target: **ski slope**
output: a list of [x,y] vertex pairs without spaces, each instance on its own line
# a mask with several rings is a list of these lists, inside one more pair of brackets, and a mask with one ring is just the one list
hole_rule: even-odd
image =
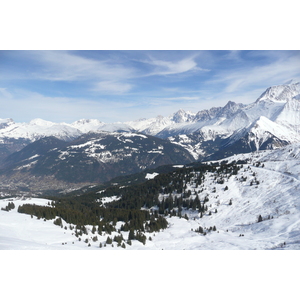
[[[296,144],[279,149],[232,156],[229,160],[248,159],[236,175],[223,176],[224,184],[217,183],[215,174],[207,173],[201,186],[197,188],[192,182],[187,183],[187,190],[191,190],[193,196],[195,189],[204,189],[199,195],[201,201],[206,195],[209,199],[207,212],[201,217],[197,211],[187,210],[182,210],[182,217],[186,214],[189,218],[167,217],[168,228],[159,232],[145,233],[147,240],[145,245],[136,240],[132,240],[132,245],[126,244],[126,250],[229,250],[300,249],[300,169],[299,152],[300,146]],[[43,199],[26,199],[8,198],[0,200],[0,207],[4,208],[9,202],[15,203],[15,209],[8,212],[0,209],[0,249],[49,249],[76,250],[80,249],[93,250],[125,250],[114,243],[104,247],[108,234],[92,233],[92,226],[87,226],[88,234],[83,234],[80,241],[75,237],[74,230],[70,230],[70,224],[63,223],[63,228],[53,224],[53,220],[45,220],[16,212],[18,206],[25,203],[34,203],[40,205],[48,205],[49,200]],[[206,236],[195,231],[200,226],[206,229],[215,226],[217,231],[208,231]],[[129,232],[121,232],[126,242]],[[118,236],[119,232],[112,232],[110,237]],[[263,217],[263,222],[258,222],[259,214]],[[116,227],[118,230],[123,223],[118,222]],[[99,248],[100,242],[103,247]],[[96,237],[96,241],[92,240]]]

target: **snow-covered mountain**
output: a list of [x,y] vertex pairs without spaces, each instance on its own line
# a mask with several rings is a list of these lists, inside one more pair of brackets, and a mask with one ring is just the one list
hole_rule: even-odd
[[64,141],[71,141],[88,132],[100,132],[104,131],[111,132],[131,132],[135,130],[128,125],[120,122],[107,124],[95,119],[82,119],[71,124],[63,123],[56,123],[40,119],[36,119],[32,120],[28,123],[16,123],[11,119],[0,119],[0,164],[9,155],[20,150],[27,145],[42,138],[52,136]]
[[20,138],[31,140],[29,141],[34,141],[43,137],[48,136],[54,136],[63,140],[70,140],[75,138],[82,134],[79,130],[65,123],[61,123],[59,124],[44,120],[40,119],[35,119],[27,123],[16,123],[10,118],[10,122],[5,125],[7,126],[1,128],[0,133],[0,140],[7,138],[21,139]]
[[[98,120],[80,120],[71,124],[57,123],[36,119],[28,123],[16,123],[11,119],[0,119],[0,154],[2,158],[0,176],[0,196],[8,198],[0,200],[0,249],[92,249],[96,250],[149,249],[300,249],[300,207],[299,203],[300,177],[300,82],[290,82],[283,85],[270,87],[254,102],[247,105],[229,102],[223,107],[216,107],[194,113],[181,110],[167,117],[159,116],[155,118],[121,123],[106,124]],[[59,191],[73,191],[83,187],[88,193],[73,200],[75,193],[70,195],[73,218],[79,217],[78,224],[69,223],[62,218],[60,227],[54,224],[58,222],[58,215],[49,218],[48,212],[60,214],[64,212],[66,217],[70,217],[64,201],[58,201],[56,207],[50,200],[10,197],[13,193],[23,193]],[[75,225],[81,224],[82,220],[95,213],[99,214],[93,223],[85,223],[85,230],[79,232]],[[18,213],[18,207],[35,204],[32,215]],[[158,214],[168,222],[166,227],[152,231],[158,224]],[[128,225],[136,226],[133,240],[129,237]],[[44,215],[37,217],[38,205],[45,206]],[[139,187],[134,176],[144,176],[145,180]],[[146,214],[133,222],[129,220],[140,212]],[[105,187],[96,185],[114,177],[114,181],[106,183]],[[113,219],[105,220],[120,209],[121,213]],[[142,243],[137,237],[141,230],[145,239]],[[200,158],[209,162],[189,164]],[[127,174],[131,177],[120,177],[120,187],[116,177]],[[151,171],[149,167],[162,166]],[[82,212],[92,207],[88,214]],[[171,166],[173,171],[166,171]]]
[[[227,146],[237,143],[240,138],[246,143],[250,144],[255,141],[249,149],[256,150],[269,141],[278,140],[268,147],[275,147],[283,144],[296,142],[300,141],[299,137],[300,123],[300,83],[292,81],[286,84],[269,87],[256,101],[247,105],[230,101],[223,107],[213,107],[208,110],[202,110],[196,113],[185,111],[181,109],[167,117],[161,116],[154,118],[123,122],[119,122],[107,124],[95,119],[86,120],[82,119],[71,124],[63,123],[55,123],[38,119],[33,120],[28,123],[16,123],[11,119],[0,119],[0,141],[3,147],[8,144],[7,139],[22,139],[28,143],[47,136],[53,136],[66,141],[71,141],[85,133],[105,131],[112,132],[138,132],[169,140],[186,148],[194,157],[201,158],[211,154],[211,152],[205,150],[206,144],[218,151]],[[9,152],[6,147],[2,153]]]
[[133,128],[123,123],[119,122],[115,123],[107,124],[95,119],[82,119],[71,124],[63,123],[56,123],[40,119],[36,119],[32,120],[28,123],[16,123],[11,119],[0,119],[0,140],[6,138],[13,138],[17,139],[21,138],[30,140],[32,142],[41,138],[49,136],[53,136],[63,140],[69,141],[74,139],[85,133],[89,132],[110,131],[108,132],[125,131],[133,131]]
[[0,119],[0,129],[3,129],[13,124],[14,122],[13,120],[9,118],[10,119]]
[[[168,223],[167,228],[156,231],[145,230],[143,233],[146,238],[144,242],[133,239],[129,241],[130,231],[124,228],[127,222],[117,220],[112,230],[107,229],[99,232],[100,225],[85,224],[85,230],[79,231],[78,227],[62,218],[60,227],[54,224],[59,218],[54,215],[52,219],[17,212],[20,206],[30,205],[43,206],[53,211],[51,200],[36,198],[13,197],[0,200],[0,249],[53,249],[70,250],[75,249],[103,251],[108,250],[214,250],[300,250],[300,206],[299,202],[300,178],[300,143],[286,146],[280,149],[260,151],[255,153],[241,154],[225,159],[233,165],[225,165],[223,161],[219,161],[217,166],[204,172],[191,168],[177,172],[173,171],[171,177],[164,177],[165,186],[159,186],[158,203],[173,203],[172,207],[164,205],[165,217]],[[100,208],[102,202],[104,206],[113,201],[117,204],[122,198],[114,196],[101,198],[102,191],[95,193]],[[175,190],[173,184],[184,183],[184,193]],[[185,204],[181,208],[179,217],[178,200],[181,196],[186,200]],[[142,211],[146,210],[160,212],[157,207],[149,207],[143,206]],[[195,209],[196,203],[201,204],[202,210]],[[124,246],[115,238],[121,236]],[[173,188],[173,193],[168,192],[169,188]],[[178,180],[174,181],[172,176],[176,176]],[[119,187],[122,192],[124,187]],[[156,174],[155,179],[160,176]]]
[[146,169],[156,168],[163,165],[178,164],[184,164],[193,162],[194,158],[189,152],[180,146],[174,144],[167,140],[160,139],[156,137],[136,133],[120,132],[108,132],[105,131],[96,133],[91,132],[82,135],[71,142],[62,141],[54,137],[48,137],[42,138],[28,145],[21,150],[10,155],[6,159],[1,165],[0,176],[0,189],[9,186],[13,186],[17,189],[25,189],[33,191],[50,190],[56,191],[59,190],[65,190],[77,186],[82,187],[86,185],[105,182],[119,176],[138,173]]
[[[208,141],[217,141],[217,151],[221,152],[226,155],[247,151],[254,151],[260,149],[275,148],[287,144],[298,142],[300,141],[299,131],[300,127],[300,83],[294,83],[271,87],[266,90],[255,102],[248,105],[237,104],[230,102],[218,111],[218,113],[212,118],[207,117],[198,122],[186,124],[171,128],[171,127],[166,128],[159,133],[158,136],[164,136],[188,149],[194,156],[199,154],[198,158],[212,154],[206,150],[205,143]],[[197,148],[191,147],[191,144],[196,144]],[[196,149],[203,149],[200,152]],[[202,115],[207,116],[204,112]],[[179,138],[184,135],[183,139]],[[185,140],[189,140],[188,144]],[[231,149],[227,149],[230,145]]]

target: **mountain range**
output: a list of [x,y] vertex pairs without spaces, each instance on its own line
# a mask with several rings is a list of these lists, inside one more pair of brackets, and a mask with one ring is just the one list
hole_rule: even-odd
[[300,250],[300,208],[299,204],[300,174],[300,143],[299,139],[300,111],[299,83],[291,82],[286,84],[268,88],[255,102],[245,105],[230,101],[223,107],[216,107],[195,113],[180,110],[170,116],[121,123],[105,124],[97,120],[82,120],[69,124],[57,124],[39,119],[26,123],[15,123],[10,119],[2,119],[0,123],[0,156],[0,249],[93,249],[106,250],[171,249],[284,250]]
[[195,113],[181,109],[168,117],[158,116],[154,118],[107,124],[95,119],[86,120],[82,119],[71,124],[63,123],[55,123],[36,118],[28,123],[16,123],[11,119],[0,119],[0,174],[3,184],[11,185],[12,182],[23,182],[23,187],[32,185],[32,181],[41,182],[35,178],[43,178],[42,182],[53,180],[52,185],[58,186],[56,181],[73,184],[84,184],[104,182],[117,176],[131,174],[146,169],[168,164],[183,164],[199,161],[221,159],[235,154],[244,153],[267,149],[276,149],[289,144],[300,142],[300,83],[292,81],[288,83],[270,87],[254,102],[247,105],[230,101],[223,107],[215,107]]

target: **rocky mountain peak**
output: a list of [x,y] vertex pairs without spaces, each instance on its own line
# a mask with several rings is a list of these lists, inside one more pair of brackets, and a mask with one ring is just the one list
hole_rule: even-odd
[[171,119],[176,123],[182,123],[192,121],[196,114],[188,111],[187,112],[182,109],[181,109],[174,113]]
[[3,129],[9,126],[14,124],[14,123],[13,119],[9,118],[5,118],[7,119],[0,119],[0,129]]
[[296,96],[300,94],[300,82],[289,81],[292,83],[281,85],[273,86],[268,88],[256,101],[257,102],[263,101],[280,102],[286,102]]

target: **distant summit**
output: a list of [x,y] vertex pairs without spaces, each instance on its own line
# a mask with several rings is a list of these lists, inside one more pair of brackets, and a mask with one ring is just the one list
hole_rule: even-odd
[[230,153],[234,154],[241,150],[245,152],[257,150],[263,147],[278,147],[282,145],[300,141],[300,82],[293,79],[284,84],[272,86],[266,89],[257,100],[249,104],[245,104],[229,101],[222,107],[214,107],[196,112],[186,111],[182,108],[170,115],[165,117],[160,115],[153,118],[124,122],[106,123],[96,119],[81,119],[71,124],[63,123],[55,123],[37,118],[27,123],[16,123],[11,119],[0,119],[0,162],[12,153],[33,142],[45,137],[53,136],[61,140],[70,142],[84,134],[91,133],[126,133],[140,133],[168,140],[188,150],[195,159],[204,159],[215,152],[221,152],[223,156],[229,155],[226,146],[240,144],[236,148],[232,147]]
[[295,82],[292,80],[287,84],[274,86],[270,87],[258,98],[256,102],[263,101],[271,101],[286,102],[296,96],[300,94],[300,82]]

